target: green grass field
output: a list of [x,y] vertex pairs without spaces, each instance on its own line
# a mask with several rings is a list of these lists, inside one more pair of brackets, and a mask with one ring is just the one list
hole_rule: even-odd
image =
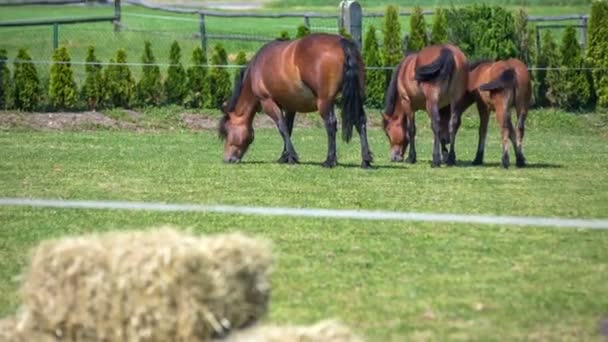
[[[502,341],[506,340],[569,341],[598,341],[600,321],[608,318],[608,231],[404,222],[370,222],[349,220],[288,218],[209,214],[0,207],[0,316],[14,312],[18,304],[18,275],[27,262],[27,251],[42,239],[97,231],[140,229],[169,225],[202,233],[241,231],[274,240],[279,265],[272,279],[273,289],[269,322],[304,324],[331,317],[342,319],[371,341],[436,340]],[[320,124],[295,127],[294,143],[303,165],[291,166],[275,164],[282,144],[276,129],[259,129],[250,152],[241,165],[222,164],[222,145],[213,131],[187,131],[177,120],[179,109],[162,114],[157,112],[144,113],[140,120],[158,120],[154,130],[141,132],[118,130],[68,131],[35,131],[22,127],[3,127],[0,131],[0,197],[23,197],[155,201],[187,203],[329,208],[372,209],[402,211],[586,218],[606,218],[608,203],[608,132],[606,116],[532,111],[524,144],[530,168],[502,170],[499,166],[499,140],[497,126],[492,122],[484,168],[469,165],[476,149],[477,117],[466,116],[457,143],[459,167],[433,169],[429,167],[431,136],[425,114],[419,114],[419,164],[413,165],[389,163],[387,141],[376,124],[369,131],[377,168],[369,171],[359,169],[359,150],[357,138],[350,144],[338,143],[339,166],[329,171],[318,166],[326,154],[326,135]],[[369,112],[375,123],[380,114]]]

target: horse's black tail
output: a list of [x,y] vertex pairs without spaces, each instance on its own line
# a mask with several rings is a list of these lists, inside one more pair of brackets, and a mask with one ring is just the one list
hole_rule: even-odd
[[479,90],[484,91],[488,91],[504,89],[514,87],[516,80],[516,74],[514,68],[509,68],[504,70],[498,78],[490,82],[483,84],[479,86]]
[[366,122],[366,118],[363,105],[365,95],[363,79],[364,79],[363,70],[363,62],[357,46],[353,41],[344,38],[340,40],[344,53],[343,80],[341,92],[342,94],[342,136],[344,141],[349,142],[352,137],[353,126],[362,124]]
[[428,65],[421,66],[416,68],[415,73],[415,80],[420,81],[446,80],[450,78],[452,74],[455,67],[455,61],[453,52],[447,48],[442,48],[440,52],[440,56]]

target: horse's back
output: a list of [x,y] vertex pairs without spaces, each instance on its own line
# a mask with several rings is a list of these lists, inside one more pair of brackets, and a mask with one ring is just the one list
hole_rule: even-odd
[[453,59],[453,68],[448,78],[449,82],[447,84],[443,82],[432,82],[427,85],[423,84],[423,91],[426,97],[437,97],[436,99],[440,108],[444,107],[453,103],[464,96],[467,90],[468,82],[468,61],[463,51],[453,44],[437,44],[423,48],[417,55],[415,66],[417,68],[432,63],[441,56],[441,51],[445,49],[449,50]]
[[343,67],[345,59],[339,36],[328,34],[312,34],[300,39],[289,41],[280,41],[267,47],[256,56],[255,62],[251,67],[256,96],[271,98],[287,111],[310,112],[317,110],[317,97],[333,98],[340,89],[343,75]]

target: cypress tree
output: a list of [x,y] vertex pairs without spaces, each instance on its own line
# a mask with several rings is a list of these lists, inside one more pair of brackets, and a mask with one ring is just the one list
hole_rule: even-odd
[[50,74],[49,95],[49,99],[52,106],[57,109],[65,109],[73,107],[76,103],[77,97],[77,87],[73,75],[70,62],[70,55],[65,47],[60,47],[55,50],[52,58],[54,62],[51,68]]
[[604,1],[592,1],[591,12],[588,24],[586,59],[587,65],[594,68],[603,69],[593,71],[593,81],[599,106],[604,107],[608,107],[608,2]]
[[107,106],[129,108],[133,99],[135,88],[135,82],[128,66],[124,65],[127,61],[127,53],[122,49],[117,50],[116,58],[110,60],[110,65],[105,69],[104,76],[105,89],[104,92],[104,100]]
[[15,107],[22,110],[30,111],[36,108],[39,103],[40,79],[39,81],[38,73],[33,63],[29,62],[31,58],[27,51],[22,48],[18,52],[14,66],[14,96],[13,96]]
[[560,63],[558,46],[550,30],[546,30],[543,34],[541,41],[541,50],[538,55],[537,64],[538,69],[536,73],[537,87],[537,103],[541,106],[557,106],[557,97],[559,92],[558,88],[560,80],[560,75],[559,70],[550,70],[553,68],[558,68]]
[[207,85],[207,62],[206,55],[201,47],[198,47],[193,50],[191,61],[192,65],[187,69],[189,94],[189,105],[195,108],[199,108],[203,106],[205,100],[209,95],[209,88]]
[[310,34],[311,33],[310,29],[306,26],[302,24],[298,26],[297,31],[296,38],[301,38],[306,36]]
[[533,44],[533,32],[530,30],[527,12],[523,9],[520,9],[516,18],[515,22],[515,26],[517,50],[518,54],[517,57],[527,64],[530,65],[533,59],[533,54],[532,50]]
[[[383,66],[393,69],[400,62],[403,57],[401,35],[401,26],[399,21],[398,10],[396,6],[389,5],[386,10],[383,25]],[[388,86],[392,72],[389,68],[384,73],[385,82],[384,89]]]
[[447,14],[445,9],[439,8],[435,11],[432,30],[431,37],[431,44],[442,44],[448,42],[448,30],[447,32],[448,27]]
[[150,105],[158,105],[161,103],[162,91],[162,85],[159,65],[155,65],[156,61],[151,48],[151,44],[149,41],[145,41],[144,52],[142,56],[142,76],[137,85],[136,97],[138,104],[143,106]]
[[186,73],[182,64],[181,63],[181,50],[177,41],[174,41],[171,46],[170,53],[170,64],[164,86],[166,99],[167,103],[174,104],[183,105],[188,90],[187,85]]
[[421,7],[416,6],[410,20],[410,32],[407,49],[409,51],[418,51],[427,46],[428,45],[428,41],[426,29],[426,23],[422,11]]
[[11,101],[13,89],[12,88],[11,76],[10,71],[6,63],[8,58],[6,50],[0,48],[0,109],[6,109],[10,108],[12,104]]
[[214,108],[221,108],[223,102],[229,98],[231,94],[231,86],[230,75],[228,71],[224,66],[228,64],[226,49],[220,44],[214,45],[214,50],[211,58],[211,62],[214,66],[211,68],[209,76],[210,96],[208,106]]
[[561,51],[561,70],[559,90],[558,103],[562,108],[572,110],[580,110],[589,106],[591,98],[591,88],[586,73],[580,70],[584,65],[581,47],[576,37],[576,29],[572,26],[568,26],[566,29],[562,38]]
[[87,50],[87,54],[85,62],[85,71],[86,77],[83,91],[89,110],[96,110],[99,102],[103,96],[103,86],[102,67],[99,63],[100,61],[96,58],[94,46],[89,46]]
[[[384,70],[368,70],[366,72],[366,85],[367,91],[366,102],[367,106],[378,108],[382,108],[386,81]],[[366,33],[364,42],[363,51],[364,64],[368,67],[381,67],[382,63],[376,30],[374,26],[370,25]]]

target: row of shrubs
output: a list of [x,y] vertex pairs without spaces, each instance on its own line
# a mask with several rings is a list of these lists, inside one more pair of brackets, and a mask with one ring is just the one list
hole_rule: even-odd
[[[582,49],[577,39],[577,33],[574,27],[567,27],[559,45],[550,30],[544,30],[540,44],[540,51],[536,51],[536,37],[534,28],[529,21],[527,13],[523,9],[515,14],[501,7],[482,5],[436,10],[430,32],[420,7],[416,7],[410,20],[409,32],[402,38],[397,6],[387,6],[382,29],[383,37],[381,49],[375,26],[369,26],[364,36],[363,55],[367,67],[393,67],[398,64],[404,54],[410,51],[417,51],[430,44],[453,42],[460,47],[470,60],[519,58],[533,68],[534,100],[536,106],[550,106],[573,110],[591,109],[597,106],[608,107],[608,1],[593,1],[591,8],[591,14],[588,23],[586,50]],[[385,90],[391,74],[391,70],[369,70],[367,74],[368,106],[381,108]]]
[[[369,26],[364,38],[363,55],[367,67],[388,67],[384,69],[369,69],[366,76],[368,106],[381,108],[392,69],[408,51],[416,51],[430,44],[455,42],[471,60],[517,57],[538,69],[533,72],[535,105],[550,106],[573,110],[590,109],[599,106],[608,108],[608,2],[595,0],[592,5],[587,38],[587,49],[583,51],[577,39],[575,27],[567,27],[559,45],[550,30],[545,30],[537,52],[534,30],[525,11],[521,10],[516,15],[498,6],[475,5],[467,7],[436,10],[430,33],[420,7],[416,7],[411,19],[409,33],[402,38],[397,6],[388,6],[382,27],[383,39],[380,43],[375,26]],[[94,47],[89,47],[86,60],[86,79],[80,90],[75,83],[70,64],[70,56],[64,46],[56,50],[52,65],[47,95],[50,106],[56,109],[73,108],[79,101],[87,103],[89,109],[104,107],[121,107],[175,104],[199,108],[217,108],[230,96],[232,79],[228,69],[215,66],[228,64],[226,50],[219,44],[214,47],[210,63],[213,67],[207,69],[206,53],[200,47],[192,51],[191,65],[186,71],[181,63],[181,49],[176,41],[171,47],[170,66],[164,79],[153,55],[150,43],[145,41],[141,79],[136,83],[127,63],[125,50],[118,50],[116,56],[105,69],[98,63]],[[21,62],[31,60],[25,50],[20,50],[16,58],[12,79],[6,63],[6,53],[0,50],[0,108],[36,109],[40,101],[40,81],[34,64]],[[296,38],[309,34],[311,30],[301,25],[297,31]],[[241,51],[234,62],[238,65],[245,65],[248,61]],[[283,30],[278,39],[289,39],[289,33]]]
[[[153,54],[150,42],[146,41],[141,61],[143,65],[140,80],[136,81],[127,62],[127,53],[120,48],[105,68],[97,58],[94,46],[88,47],[85,65],[85,80],[81,87],[75,84],[70,55],[65,46],[55,49],[47,91],[42,83],[35,65],[25,49],[20,49],[15,59],[12,77],[8,67],[6,51],[0,49],[0,108],[7,109],[34,110],[41,107],[44,98],[51,109],[61,110],[80,108],[84,102],[90,111],[100,108],[156,106],[166,104],[175,104],[198,108],[218,108],[231,93],[232,79],[230,71],[222,66],[229,64],[226,50],[219,44],[214,46],[211,63],[214,67],[208,68],[206,54],[199,46],[192,51],[191,66],[185,69],[181,63],[181,50],[177,40],[171,45],[169,65],[166,77],[162,77],[160,69]],[[235,64],[244,66],[247,62],[245,53],[241,52],[236,57]]]

